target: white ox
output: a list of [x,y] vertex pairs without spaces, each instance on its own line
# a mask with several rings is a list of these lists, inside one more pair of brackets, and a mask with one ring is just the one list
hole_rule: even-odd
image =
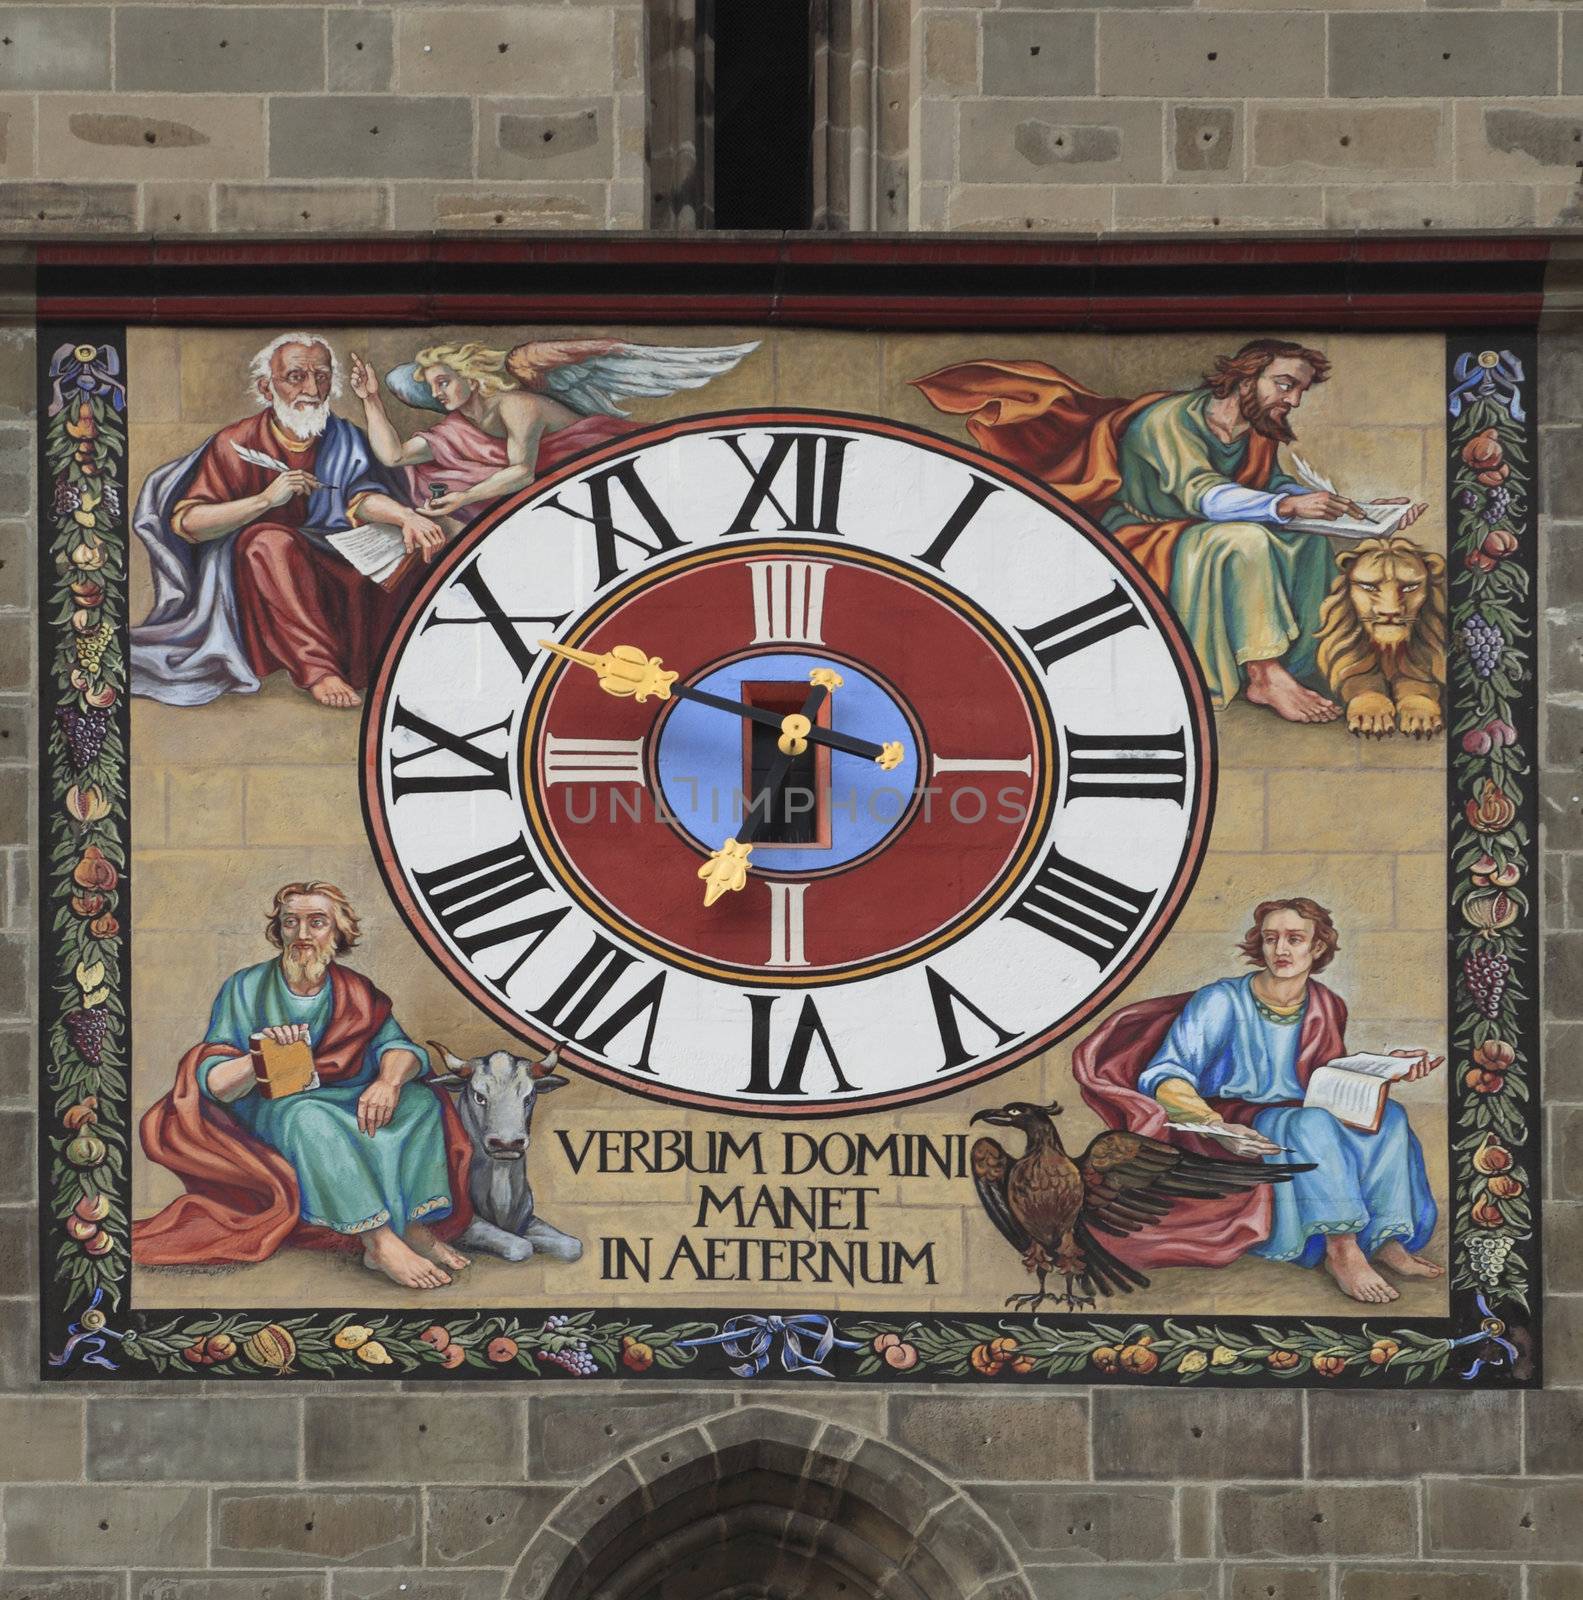
[[444,1046],[430,1040],[430,1048],[444,1059],[448,1071],[429,1080],[452,1091],[456,1108],[473,1146],[468,1185],[475,1218],[456,1243],[518,1262],[538,1254],[570,1263],[582,1254],[582,1243],[537,1216],[525,1166],[534,1107],[539,1095],[566,1086],[568,1079],[551,1075],[559,1060],[559,1045],[540,1061],[531,1061],[502,1050],[471,1059],[461,1059]]

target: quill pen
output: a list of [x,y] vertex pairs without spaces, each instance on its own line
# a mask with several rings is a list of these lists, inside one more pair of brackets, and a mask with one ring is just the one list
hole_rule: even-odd
[[292,470],[286,463],[263,452],[253,449],[233,440],[232,447],[239,457],[250,464],[269,470],[281,473],[285,473]]
[[1376,521],[1365,508],[1348,498],[1340,495],[1333,482],[1315,469],[1294,452],[1290,452],[1290,460],[1296,476],[1314,490],[1334,495],[1344,501],[1350,514],[1359,520],[1372,523]]

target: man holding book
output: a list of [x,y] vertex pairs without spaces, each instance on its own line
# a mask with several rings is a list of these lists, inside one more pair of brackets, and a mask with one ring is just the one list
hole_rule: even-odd
[[1310,390],[1328,379],[1331,362],[1322,352],[1290,341],[1260,338],[1216,359],[1200,386],[1183,392],[1149,393],[1130,400],[1101,397],[1044,362],[978,361],[952,366],[913,381],[940,410],[968,416],[968,430],[983,449],[1037,474],[1099,522],[1164,591],[1192,641],[1215,707],[1222,710],[1241,692],[1289,721],[1326,723],[1342,715],[1341,706],[1299,680],[1313,671],[1320,607],[1336,574],[1328,531],[1338,523],[1355,537],[1402,532],[1427,508],[1400,500],[1378,501],[1364,509],[1310,474],[1299,478],[1280,468],[1279,447],[1296,439],[1290,419]]
[[1388,1080],[1417,1081],[1442,1064],[1423,1050],[1398,1050],[1385,1057],[1346,1057],[1344,1002],[1314,977],[1333,961],[1340,941],[1328,910],[1309,898],[1262,902],[1239,949],[1258,971],[1214,982],[1193,993],[1146,1001],[1117,1012],[1074,1052],[1074,1071],[1086,1099],[1111,1123],[1170,1138],[1172,1129],[1212,1141],[1219,1151],[1313,1166],[1285,1184],[1264,1186],[1255,1201],[1214,1202],[1158,1247],[1154,1263],[1224,1264],[1244,1253],[1326,1269],[1345,1294],[1364,1303],[1387,1303],[1399,1294],[1379,1268],[1401,1277],[1439,1278],[1444,1269],[1417,1254],[1429,1241],[1438,1218],[1420,1147],[1401,1106],[1387,1099]]
[[341,890],[326,882],[296,882],[277,891],[265,929],[278,955],[230,976],[220,990],[202,1041],[183,1056],[174,1089],[145,1114],[139,1131],[148,1156],[181,1176],[187,1192],[156,1216],[133,1224],[133,1259],[143,1265],[207,1266],[264,1260],[286,1242],[307,1247],[361,1249],[365,1263],[408,1289],[441,1288],[468,1260],[444,1241],[471,1221],[466,1181],[472,1146],[445,1094],[418,1082],[428,1058],[397,1024],[388,998],[337,959],[359,939],[359,921]]
[[324,340],[294,332],[271,340],[253,359],[249,374],[259,411],[220,430],[186,457],[155,469],[142,487],[132,525],[149,552],[155,588],[155,606],[131,635],[132,692],[178,705],[202,704],[223,693],[255,691],[264,677],[280,669],[323,706],[355,708],[389,630],[422,573],[417,559],[382,584],[370,578],[335,542],[363,524],[388,525],[407,553],[428,562],[445,544],[440,525],[410,506],[397,478],[374,459],[365,432],[330,410],[341,384],[335,356]]

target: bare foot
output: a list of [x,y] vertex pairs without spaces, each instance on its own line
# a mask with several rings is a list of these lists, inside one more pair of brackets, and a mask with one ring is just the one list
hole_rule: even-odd
[[1375,1260],[1393,1272],[1403,1276],[1434,1279],[1444,1275],[1444,1267],[1407,1251],[1400,1241],[1392,1240],[1383,1245],[1376,1253]]
[[1334,720],[1342,714],[1341,707],[1325,697],[1304,687],[1276,660],[1247,662],[1248,681],[1246,696],[1251,703],[1268,706],[1284,719],[1296,722],[1322,723]]
[[398,1285],[416,1289],[439,1288],[453,1281],[441,1267],[419,1255],[387,1226],[365,1235],[363,1240],[364,1264],[371,1269],[382,1272]]
[[334,708],[354,708],[362,704],[362,696],[340,676],[330,674],[310,685],[308,691],[313,698],[322,705]]
[[1324,1264],[1343,1292],[1353,1299],[1365,1303],[1383,1304],[1397,1299],[1400,1293],[1378,1273],[1362,1253],[1353,1235],[1336,1235],[1327,1240]]
[[406,1240],[411,1247],[421,1255],[442,1266],[459,1271],[470,1265],[470,1259],[436,1237],[426,1225],[410,1223],[407,1230]]

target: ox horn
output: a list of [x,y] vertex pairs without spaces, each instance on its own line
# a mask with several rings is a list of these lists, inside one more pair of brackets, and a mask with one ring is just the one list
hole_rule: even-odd
[[530,1068],[530,1075],[536,1079],[549,1075],[558,1066],[563,1042],[556,1042],[545,1057]]
[[443,1044],[430,1039],[427,1043],[430,1051],[437,1053],[444,1062],[448,1070],[442,1074],[437,1074],[427,1081],[434,1083],[464,1082],[473,1075],[473,1067],[471,1062],[457,1056]]

